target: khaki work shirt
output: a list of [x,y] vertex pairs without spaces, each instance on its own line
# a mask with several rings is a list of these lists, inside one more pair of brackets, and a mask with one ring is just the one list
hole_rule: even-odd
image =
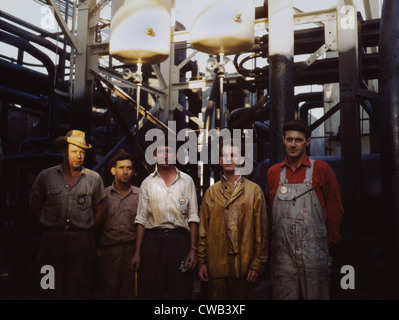
[[162,178],[157,171],[149,175],[142,183],[140,187],[140,193],[138,209],[135,223],[139,223],[148,229],[159,227],[164,228],[184,228],[190,231],[189,222],[199,222],[197,198],[194,182],[190,176],[180,171],[176,167],[177,175],[175,180],[168,188]]
[[268,253],[268,229],[265,198],[263,192],[259,186],[253,182],[241,177],[235,185],[223,179],[210,187],[205,193],[200,210],[200,216],[198,254],[199,265],[206,264],[211,279],[230,277],[236,278],[246,277],[250,268],[260,274],[264,271]]
[[82,169],[81,174],[78,181],[70,191],[63,176],[62,168],[62,164],[50,168],[44,169],[37,177],[32,188],[32,192],[43,202],[42,211],[39,221],[42,225],[49,227],[61,227],[68,225],[84,229],[89,229],[94,227],[94,206],[106,197],[103,182],[99,174],[92,170],[85,168]]
[[129,191],[122,197],[114,187],[114,182],[112,185],[106,188],[105,191],[107,196],[108,208],[108,214],[105,220],[98,239],[97,244],[101,247],[112,245],[123,244],[135,241],[136,237],[136,229],[134,222],[136,216],[140,189],[132,185]]

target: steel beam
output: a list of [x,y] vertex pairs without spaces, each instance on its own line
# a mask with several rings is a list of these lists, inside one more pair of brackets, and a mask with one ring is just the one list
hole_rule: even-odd
[[81,44],[85,45],[85,43],[80,44],[79,37],[72,33],[69,29],[67,25],[67,24],[62,16],[62,14],[58,8],[54,0],[46,0],[46,3],[53,8],[54,12],[54,15],[69,44],[76,49],[78,53],[81,53],[81,48],[82,50]]

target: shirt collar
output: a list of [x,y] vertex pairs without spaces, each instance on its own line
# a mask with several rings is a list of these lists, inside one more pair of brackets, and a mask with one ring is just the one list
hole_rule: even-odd
[[[241,180],[243,176],[241,174],[234,183],[233,187],[235,188],[240,180]],[[222,174],[222,179],[226,182],[228,181],[224,174]]]
[[[299,167],[303,165],[307,167],[311,167],[311,163],[309,158],[305,153],[305,156],[303,160],[303,161]],[[286,166],[288,166],[288,158],[287,156],[281,164],[281,167]]]
[[[150,174],[150,176],[155,177],[155,175],[159,175],[157,176],[161,177],[158,171],[158,167],[156,164],[155,169],[155,171],[154,172]],[[177,175],[176,179],[181,176],[180,174],[180,170],[176,167],[174,165],[174,169],[176,170]]]
[[[137,192],[133,186],[133,184],[131,184],[130,190],[129,194],[130,192],[134,194],[137,193]],[[115,192],[119,192],[115,189],[115,181],[113,181],[111,187],[111,191]]]
[[[56,168],[56,170],[62,173],[63,173],[62,167],[63,163],[59,164]],[[83,165],[82,167],[81,174],[84,175],[86,175],[86,173],[88,169],[86,169]]]

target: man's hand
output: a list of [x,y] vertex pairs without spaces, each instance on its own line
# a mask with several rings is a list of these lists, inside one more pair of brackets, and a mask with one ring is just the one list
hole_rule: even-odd
[[188,265],[187,271],[194,270],[197,265],[197,255],[195,250],[191,248],[185,260],[185,264],[186,268],[188,264],[190,261],[189,267]]
[[255,271],[251,269],[249,269],[247,277],[247,281],[252,283],[257,282],[255,281],[259,278],[259,274]]
[[138,254],[136,253],[133,257],[129,264],[131,269],[133,272],[137,272],[140,264],[140,254]]
[[200,266],[198,271],[198,275],[201,281],[205,281],[205,282],[209,281],[208,271],[207,270],[207,266],[204,264]]

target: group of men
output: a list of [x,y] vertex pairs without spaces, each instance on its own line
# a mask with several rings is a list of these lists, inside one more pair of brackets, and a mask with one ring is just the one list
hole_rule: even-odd
[[108,169],[115,178],[111,186],[105,188],[99,174],[84,167],[85,152],[92,147],[86,143],[85,133],[74,129],[56,140],[64,158],[63,164],[41,171],[33,185],[29,213],[44,227],[38,253],[38,266],[51,265],[55,271],[55,289],[42,290],[45,297],[56,299],[87,299],[89,294],[94,263],[98,261],[98,275],[101,299],[142,299],[192,299],[195,271],[203,283],[207,299],[254,299],[256,286],[265,273],[266,265],[270,260],[272,299],[329,299],[330,246],[341,241],[340,228],[343,212],[339,187],[333,169],[326,162],[308,159],[306,149],[310,143],[310,131],[305,121],[295,120],[285,124],[283,140],[287,154],[284,162],[273,165],[268,171],[267,182],[271,212],[267,213],[267,203],[263,190],[255,183],[241,175],[240,170],[244,160],[238,144],[232,140],[221,142],[219,160],[222,170],[220,180],[207,189],[198,210],[197,194],[193,179],[175,166],[176,150],[166,145],[159,146],[154,152],[156,163],[155,171],[148,176],[138,188],[131,184],[137,161],[124,150],[119,150],[109,162]]

